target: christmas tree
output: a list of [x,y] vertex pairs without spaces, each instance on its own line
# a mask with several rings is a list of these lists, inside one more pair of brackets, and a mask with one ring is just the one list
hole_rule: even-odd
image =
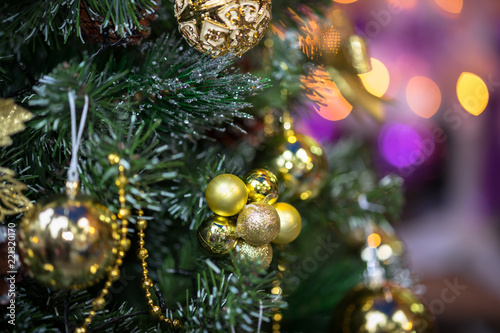
[[[352,109],[352,125],[370,131],[384,121],[384,108],[394,102],[383,97],[385,91],[380,77],[370,86],[368,75],[377,64],[369,60],[368,29],[362,33],[347,5],[333,5],[328,1],[252,1],[66,0],[43,1],[7,0],[0,5],[0,190],[0,218],[4,221],[8,255],[3,260],[5,283],[3,327],[15,332],[73,331],[78,332],[348,332],[369,322],[366,312],[361,319],[359,309],[373,298],[390,304],[404,317],[378,326],[403,332],[434,332],[433,316],[418,299],[418,287],[403,259],[404,247],[391,226],[399,221],[404,202],[402,177],[375,168],[376,157],[368,135],[336,134],[322,128],[310,113],[322,115],[321,121],[345,119]],[[313,138],[316,131],[324,133],[320,144]],[[255,233],[256,224],[265,225]]]

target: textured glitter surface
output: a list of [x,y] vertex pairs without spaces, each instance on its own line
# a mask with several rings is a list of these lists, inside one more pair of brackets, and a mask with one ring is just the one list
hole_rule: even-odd
[[13,99],[0,99],[0,146],[6,146],[11,145],[12,141],[9,136],[25,129],[24,123],[32,118],[32,114],[27,110],[15,104]]
[[238,216],[237,225],[237,235],[242,238],[251,245],[256,246],[260,246],[269,243],[275,239],[280,230],[280,220],[277,211],[270,205],[264,202],[256,202],[247,205],[243,208]]
[[272,260],[273,252],[272,246],[270,244],[266,244],[261,246],[253,246],[240,239],[236,246],[236,258],[245,262],[247,259],[253,261],[260,260],[265,269],[270,265]]

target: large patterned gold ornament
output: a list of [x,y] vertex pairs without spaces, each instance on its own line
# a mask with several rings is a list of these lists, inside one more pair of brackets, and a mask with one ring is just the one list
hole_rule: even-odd
[[0,146],[7,146],[13,143],[11,139],[10,140],[10,135],[22,131],[25,127],[23,123],[31,119],[33,115],[27,110],[15,104],[13,99],[4,99],[0,98]]
[[287,199],[291,197],[303,199],[301,200],[311,199],[318,195],[320,191],[328,172],[326,156],[322,146],[312,138],[299,133],[294,133],[293,135],[283,136],[279,136],[270,141],[264,152],[270,158],[269,165],[269,169],[277,175],[279,181],[286,188],[283,192],[283,198]]
[[119,246],[120,235],[117,230],[116,217],[104,206],[85,196],[78,196],[73,199],[67,196],[60,196],[44,205],[39,204],[27,213],[20,225],[20,248],[21,256],[31,276],[40,282],[51,287],[77,289],[90,286],[99,281],[111,269],[115,261]]
[[244,182],[237,176],[230,174],[222,174],[213,178],[209,183],[206,190],[205,195],[209,208],[218,215],[223,216],[231,216],[235,215],[244,207],[247,202],[248,196],[248,191]]
[[213,56],[222,56],[231,52],[239,56],[255,46],[264,35],[271,19],[271,0],[175,0],[175,12],[179,25],[179,30],[187,41],[191,45],[201,52],[207,52]]
[[253,262],[260,260],[263,268],[267,268],[272,261],[273,255],[273,250],[271,245],[267,244],[260,246],[253,246],[240,239],[237,243],[236,248],[236,259],[246,262],[247,259]]
[[280,230],[280,218],[275,208],[264,202],[257,202],[246,205],[238,215],[237,226],[236,228],[238,236],[242,238],[251,245],[256,246],[261,246],[274,240],[277,236]]
[[236,224],[231,218],[215,215],[210,216],[204,220],[198,229],[197,235],[198,241],[203,250],[209,254],[214,255],[222,255],[226,254],[236,246],[237,239],[236,234]]
[[277,212],[280,218],[280,230],[278,235],[273,241],[273,243],[278,244],[287,244],[293,241],[297,238],[301,231],[302,224],[302,220],[300,214],[295,207],[287,203],[282,202],[278,202],[273,205]]
[[372,289],[360,284],[350,292],[339,305],[334,314],[333,327],[331,332],[340,333],[431,333],[435,332],[434,318],[428,311],[422,302],[418,300],[411,290],[400,287],[396,285],[387,284],[379,288]]
[[242,177],[248,189],[248,202],[256,202],[263,201],[271,204],[275,203],[278,198],[279,192],[279,185],[277,177],[271,172],[265,169],[253,169]]

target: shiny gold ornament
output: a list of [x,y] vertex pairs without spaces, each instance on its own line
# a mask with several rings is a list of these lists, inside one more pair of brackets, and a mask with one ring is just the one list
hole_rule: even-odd
[[0,167],[0,222],[3,221],[6,215],[14,215],[25,212],[33,205],[30,202],[22,193],[22,191],[27,189],[27,186],[14,178],[14,172],[9,169]]
[[268,159],[269,169],[274,172],[285,189],[283,192],[283,199],[295,198],[299,198],[303,200],[315,198],[318,195],[328,173],[327,160],[322,146],[312,138],[302,134],[296,133],[286,136],[279,136],[270,141],[262,155],[263,157]]
[[272,205],[278,199],[279,191],[279,185],[277,177],[271,172],[265,169],[254,169],[249,172],[242,177],[248,189],[248,202],[256,202],[263,201],[268,203]]
[[273,206],[278,213],[280,220],[280,230],[278,235],[273,241],[273,243],[278,244],[287,244],[293,241],[297,238],[300,233],[302,225],[302,220],[300,214],[295,207],[287,203],[281,202],[277,202]]
[[276,238],[280,230],[280,220],[277,210],[270,205],[264,202],[256,202],[247,205],[243,208],[238,216],[237,225],[236,227],[237,235],[245,240],[249,244],[255,246],[260,246],[271,242]]
[[333,328],[331,332],[340,333],[430,333],[435,332],[434,318],[428,311],[422,302],[418,300],[412,291],[392,284],[387,284],[380,288],[372,289],[362,285],[358,285],[347,295],[334,312]]
[[208,185],[205,194],[208,206],[215,214],[222,216],[231,216],[235,215],[244,207],[247,202],[248,196],[247,188],[244,182],[237,176],[230,174],[222,174],[212,179]]
[[176,0],[174,9],[179,25],[179,30],[189,44],[201,52],[207,52],[215,57],[232,53],[239,56],[255,46],[264,35],[271,19],[271,0],[201,0],[197,1],[187,0]]
[[25,129],[24,122],[25,122],[31,119],[33,115],[27,110],[15,104],[13,99],[4,99],[0,98],[0,146],[9,146],[12,142],[10,135],[14,134],[21,131]]
[[236,224],[232,219],[214,214],[204,220],[198,229],[197,235],[198,241],[203,250],[209,254],[214,255],[222,255],[226,254],[236,246],[237,237],[236,236]]
[[246,262],[247,259],[255,263],[258,259],[262,263],[262,267],[265,268],[269,267],[270,263],[272,262],[273,252],[272,246],[270,244],[266,244],[261,246],[253,246],[240,239],[237,243],[236,248],[236,258],[241,261]]
[[55,288],[68,288],[75,289],[87,287],[96,283],[111,269],[116,259],[115,253],[119,244],[120,236],[116,230],[116,217],[104,206],[95,202],[89,197],[81,196],[71,199],[67,196],[61,196],[44,205],[39,204],[27,213],[20,225],[20,253],[31,276],[42,283]]

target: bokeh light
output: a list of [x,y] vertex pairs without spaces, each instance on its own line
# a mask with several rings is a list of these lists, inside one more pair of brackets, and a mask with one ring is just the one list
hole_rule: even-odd
[[488,89],[485,83],[481,78],[474,74],[467,72],[463,72],[459,78],[457,84],[457,96],[462,107],[467,111],[473,115],[477,116],[483,112],[487,105],[489,100],[489,94]]
[[319,67],[312,71],[307,75],[301,77],[301,81],[304,87],[306,96],[314,103],[315,109],[320,116],[328,120],[335,121],[341,120],[347,117],[353,109],[352,105],[344,98],[336,85],[331,79],[328,73],[323,68]]
[[400,168],[406,168],[417,164],[421,164],[421,160],[427,158],[423,151],[423,140],[417,131],[408,125],[402,123],[390,122],[384,126],[379,136],[378,142],[380,153],[385,160],[393,166]]
[[423,76],[414,76],[408,83],[406,91],[406,96],[407,102],[411,110],[418,115],[424,118],[431,118],[437,111],[441,104],[441,93],[439,88],[433,80]]
[[377,248],[381,243],[381,236],[375,233],[371,233],[367,238],[367,243],[370,248]]
[[347,4],[356,2],[358,0],[334,0],[334,2],[343,4]]
[[390,77],[389,72],[387,68],[379,59],[371,58],[371,63],[372,69],[369,73],[359,74],[363,84],[368,91],[374,95],[378,97],[382,97],[387,91],[390,83]]
[[414,7],[417,1],[418,0],[386,0],[386,2],[395,8],[409,9]]
[[454,14],[458,14],[461,12],[463,5],[463,0],[435,0],[438,6],[444,10],[450,13]]

